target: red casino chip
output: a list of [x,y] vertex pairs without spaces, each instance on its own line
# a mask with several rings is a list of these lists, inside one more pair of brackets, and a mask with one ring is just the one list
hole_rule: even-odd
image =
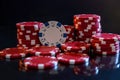
[[16,24],[17,28],[21,30],[22,31],[30,30],[31,31],[39,31],[39,30],[43,24],[42,22],[34,22],[36,21],[32,22],[33,21],[29,22],[31,21],[27,22],[20,22]]
[[77,14],[79,15],[74,15],[74,18],[80,19],[78,18],[82,19],[85,19],[86,18],[91,20],[96,19],[100,19],[100,16],[95,14]]
[[99,33],[97,34],[92,36],[92,39],[99,41],[104,41],[111,42],[115,42],[120,40],[120,35],[111,33]]
[[59,48],[52,46],[53,47],[45,46],[36,46],[32,48],[29,50],[30,55],[40,56],[38,55],[47,56],[56,56],[57,53],[58,55],[59,49]]
[[107,45],[111,44],[118,45],[119,43],[119,41],[102,41],[91,39],[90,38],[90,43],[94,45],[96,44],[103,45]]
[[57,58],[60,63],[67,64],[78,64],[85,63],[89,61],[89,56],[87,54],[83,54],[82,52],[82,54],[69,52],[65,52],[67,53],[57,55]]
[[114,51],[119,50],[119,48],[115,48],[107,47],[103,48],[105,47],[91,47],[96,51],[107,51],[116,52]]
[[22,58],[26,57],[28,53],[25,48],[18,47],[16,48],[7,48],[1,51],[0,54],[0,58],[3,59],[15,59]]
[[94,53],[97,55],[104,55],[102,56],[111,55],[115,55],[120,52],[118,51],[120,50],[112,51],[95,51],[94,49]]
[[34,57],[29,57],[24,59],[23,63],[24,63],[26,69],[47,69],[54,68],[56,65],[57,67],[58,61],[55,57],[43,56],[32,56]]
[[67,42],[61,45],[61,49],[65,51],[74,51],[72,52],[84,51],[88,50],[90,48],[90,44],[84,42],[74,41],[72,42]]

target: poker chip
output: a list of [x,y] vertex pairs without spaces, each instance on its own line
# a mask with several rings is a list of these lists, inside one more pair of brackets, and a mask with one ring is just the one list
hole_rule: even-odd
[[43,23],[42,22],[38,22],[32,21],[34,22],[22,22],[16,23],[17,30],[17,34],[18,44],[20,46],[25,45],[22,47],[26,46],[24,47],[30,48],[39,44],[41,45],[41,44],[39,40],[38,33],[40,29],[43,25]]
[[115,42],[120,40],[120,35],[111,33],[99,33],[97,34],[92,36],[92,37],[94,40],[103,41],[109,41],[107,42],[111,41],[109,42]]
[[85,63],[89,61],[89,56],[86,54],[80,54],[69,52],[65,52],[67,53],[57,55],[57,58],[60,63],[67,64],[78,64]]
[[28,53],[27,52],[25,48],[17,47],[18,48],[14,47],[16,48],[7,48],[1,51],[0,52],[0,58],[3,59],[15,59],[22,58],[26,57]]
[[24,63],[26,69],[46,69],[55,68],[53,67],[57,66],[58,62],[56,58],[55,57],[43,56],[32,56],[34,57],[29,57],[24,59],[23,63]]
[[55,46],[60,47],[60,45],[66,41],[67,35],[65,27],[59,22],[57,21],[49,21],[47,22],[46,22],[44,26],[40,29],[39,34],[39,39],[42,44],[42,45],[49,46]]
[[30,55],[41,56],[39,55],[46,56],[56,56],[58,54],[59,50],[59,48],[52,46],[51,47],[47,46],[36,46],[30,49],[29,50]]
[[74,41],[72,42],[67,42],[61,45],[61,49],[64,51],[77,52],[81,52],[82,53],[84,51],[88,52],[90,48],[90,44],[84,42]]
[[100,16],[95,14],[77,14],[79,15],[74,15],[74,25],[76,30],[75,35],[76,33],[76,40],[79,41],[84,41],[88,43],[89,43],[92,36],[93,35],[97,33],[101,33],[102,29],[101,28],[100,20]]

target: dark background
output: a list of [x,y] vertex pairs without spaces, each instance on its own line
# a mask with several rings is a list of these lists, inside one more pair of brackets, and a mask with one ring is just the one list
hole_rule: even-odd
[[16,46],[17,42],[16,35],[16,28],[15,24],[18,22],[27,21],[37,21],[46,22],[50,20],[56,20],[62,23],[63,24],[68,24],[73,25],[73,15],[78,14],[86,13],[90,13],[97,14],[101,16],[101,23],[103,32],[109,32],[116,33],[120,34],[120,13],[120,1],[118,0],[0,0],[0,37],[0,48],[2,49],[6,47],[15,46]]
[[[109,32],[116,33],[120,34],[120,0],[0,0],[0,49],[4,49],[3,48],[16,46],[17,42],[16,35],[16,28],[15,24],[18,22],[27,21],[37,21],[46,22],[50,20],[56,20],[62,23],[63,24],[68,24],[73,25],[73,15],[77,14],[88,13],[92,13],[97,14],[101,16],[101,23],[103,32]],[[3,62],[0,67],[0,68],[2,71],[0,74],[1,75],[3,79],[1,80],[14,79],[14,75],[19,78],[19,76],[21,80],[23,76],[24,79],[29,79],[33,80],[34,79],[39,80],[38,73],[36,78],[35,74],[31,73],[25,74],[27,73],[18,73],[17,68],[16,63],[15,65],[11,63],[10,63],[8,64]],[[120,72],[119,70],[119,72],[115,70],[113,71],[105,71],[107,72],[100,73],[100,75],[96,77],[91,77],[90,80],[95,80],[93,79],[100,80],[111,80],[120,78],[119,76]],[[77,80],[81,78],[79,76],[78,78],[75,76],[70,76],[69,79],[71,78]],[[50,76],[49,75],[50,80],[55,77]],[[63,76],[58,76],[60,79],[64,76],[61,74]],[[10,69],[10,66],[8,69],[9,64],[12,65]],[[84,80],[89,80],[89,78],[85,78]],[[66,76],[72,75],[73,74],[68,73],[70,74]],[[13,67],[12,66],[16,67],[14,70]],[[67,77],[63,78],[67,80]],[[11,73],[14,73],[13,77],[12,74]],[[103,77],[101,76],[104,75]],[[66,72],[65,74],[67,74]],[[44,77],[43,79],[45,79]],[[7,67],[4,67],[5,66]],[[12,68],[12,71],[11,69]],[[47,78],[47,75],[46,76]],[[30,78],[27,78],[28,77]]]

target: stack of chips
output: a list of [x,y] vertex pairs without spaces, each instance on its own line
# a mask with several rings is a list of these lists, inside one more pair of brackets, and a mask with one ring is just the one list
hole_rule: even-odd
[[93,37],[91,36],[97,33],[101,33],[101,27],[100,20],[100,16],[99,15],[91,14],[80,14],[78,15],[74,15],[74,24],[76,31],[76,40],[78,41],[82,41],[89,42],[91,37]]
[[40,45],[40,42],[38,37],[38,33],[43,24],[44,23],[38,22],[21,22],[16,24],[17,28],[17,32],[18,46],[21,46],[26,48],[30,48],[36,45]]
[[104,55],[116,55],[114,54],[119,53],[119,42],[120,36],[116,34],[108,33],[98,33],[100,34],[93,35],[91,41],[91,45],[93,49],[93,52],[97,54]]

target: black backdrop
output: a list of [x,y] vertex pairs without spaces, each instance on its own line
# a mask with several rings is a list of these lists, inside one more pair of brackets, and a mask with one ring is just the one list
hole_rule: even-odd
[[14,46],[17,44],[16,41],[16,29],[15,25],[17,22],[28,21],[38,21],[45,22],[51,20],[56,20],[62,23],[63,24],[68,24],[73,25],[73,15],[75,14],[88,13],[92,13],[96,14],[101,15],[101,21],[103,32],[109,32],[118,33],[119,35],[120,25],[120,1],[118,0],[0,0],[0,36],[1,36],[0,40],[1,48],[12,46]]

